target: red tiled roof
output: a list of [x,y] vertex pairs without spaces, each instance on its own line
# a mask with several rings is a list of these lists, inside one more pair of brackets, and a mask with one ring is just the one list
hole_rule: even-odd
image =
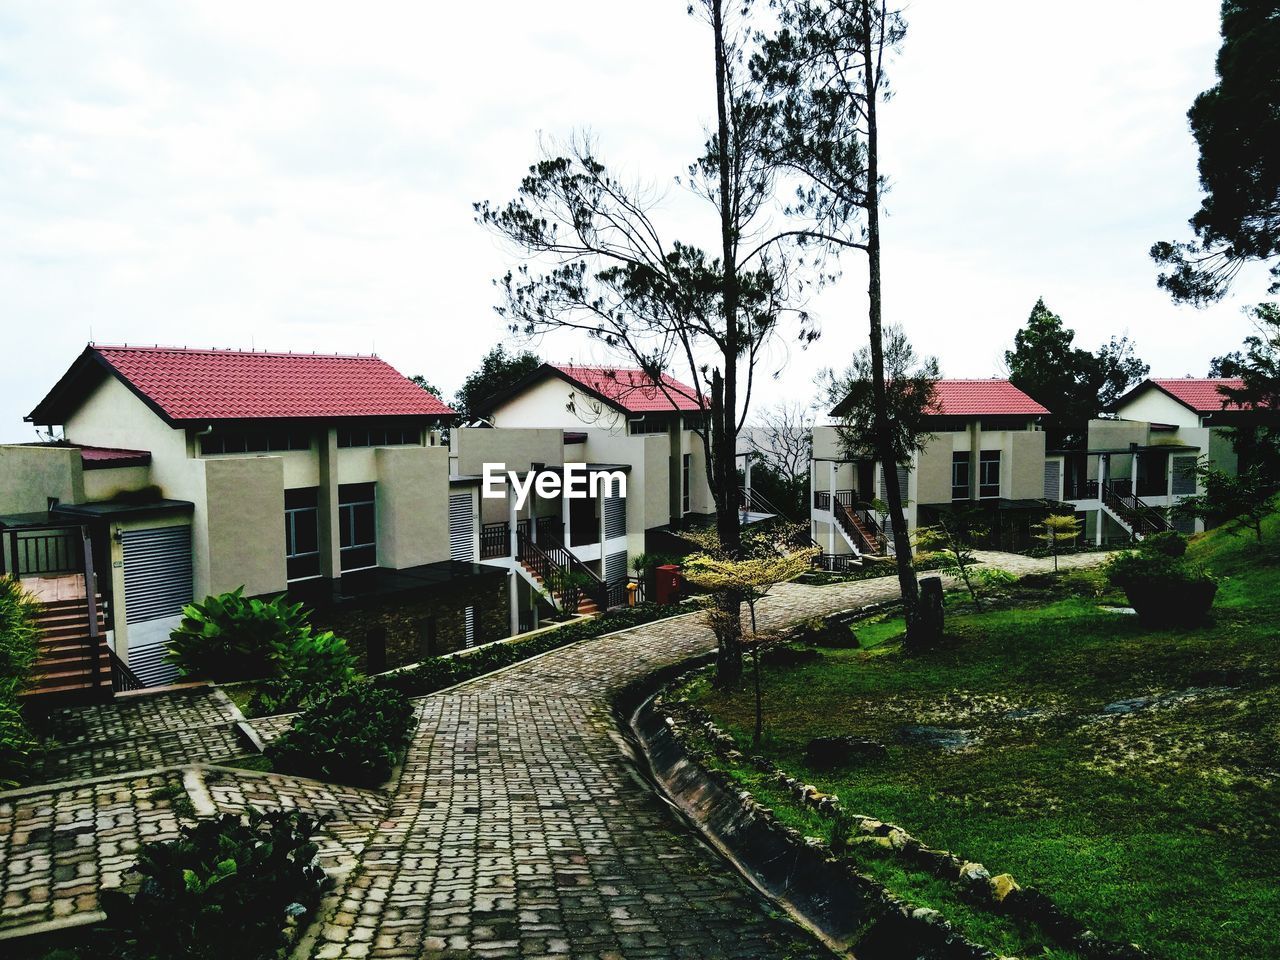
[[155,405],[170,421],[413,416],[447,416],[455,413],[438,398],[417,386],[378,357],[365,357],[143,347],[100,346],[90,348],[125,381]]
[[944,416],[970,417],[986,415],[1034,416],[1047,415],[1051,412],[1005,379],[942,379],[936,381],[932,414]]
[[1220,386],[1240,390],[1243,386],[1243,380],[1239,378],[1152,378],[1146,382],[1155,385],[1194,411],[1200,413],[1216,412],[1226,409],[1241,409],[1238,404],[1230,403],[1224,408],[1225,396],[1219,391]]
[[660,379],[667,389],[661,389],[647,373],[640,369],[550,364],[573,381],[602,396],[631,413],[683,411],[698,411],[704,408],[698,403],[695,389],[665,374]]
[[81,461],[85,469],[100,469],[131,466],[144,466],[150,464],[152,456],[150,451],[88,446],[80,446]]

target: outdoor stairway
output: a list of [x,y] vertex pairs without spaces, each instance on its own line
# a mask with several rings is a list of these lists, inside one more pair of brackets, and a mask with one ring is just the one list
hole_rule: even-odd
[[64,701],[78,699],[110,699],[113,691],[111,652],[106,641],[106,627],[101,597],[96,599],[99,638],[96,651],[96,684],[94,675],[95,657],[90,648],[88,603],[84,598],[46,602],[38,619],[41,632],[38,641],[38,656],[30,686],[23,695],[27,697],[47,697]]
[[1163,514],[1133,494],[1120,491],[1110,481],[1102,483],[1100,502],[1104,511],[1136,540],[1142,540],[1147,535],[1172,529]]
[[[528,579],[542,592],[550,595],[554,598],[556,606],[563,610],[565,603],[563,596],[560,592],[552,591],[546,586],[545,581],[527,561],[520,559],[519,564]],[[598,604],[584,592],[579,597],[577,607],[577,613],[581,615],[588,615],[601,612]]]
[[836,499],[832,506],[837,525],[854,552],[859,555],[868,554],[877,555],[881,553],[878,529],[868,525],[867,521],[856,511],[851,509],[845,504]]

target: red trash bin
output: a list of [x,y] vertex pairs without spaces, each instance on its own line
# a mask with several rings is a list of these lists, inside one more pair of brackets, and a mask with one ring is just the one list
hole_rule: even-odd
[[663,565],[655,568],[655,599],[658,604],[672,604],[678,602],[681,597],[683,582],[679,566],[675,565]]

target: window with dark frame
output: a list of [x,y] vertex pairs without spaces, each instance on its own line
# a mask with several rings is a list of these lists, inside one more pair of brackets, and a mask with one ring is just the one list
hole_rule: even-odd
[[212,433],[199,437],[199,447],[202,455],[292,451],[305,451],[311,449],[311,430],[294,427],[264,427],[239,429],[215,429]]
[[665,419],[650,417],[642,417],[629,420],[629,435],[659,434],[668,432],[668,423]]
[[339,484],[338,494],[339,504],[340,568],[343,573],[375,567],[377,563],[375,488],[375,483]]
[[337,443],[340,448],[387,446],[399,445],[420,445],[422,441],[422,429],[418,426],[405,426],[370,424],[359,424],[337,428]]
[[1001,450],[981,451],[979,463],[979,497],[983,499],[1000,497],[1000,484]]
[[682,457],[682,513],[686,513],[690,512],[691,506],[691,478],[692,472],[691,467],[692,455],[685,452]]
[[320,564],[318,526],[318,487],[284,490],[285,522],[285,545],[287,580],[293,582],[320,576]]
[[970,499],[970,473],[971,455],[970,451],[953,451],[951,482],[951,497],[953,501]]

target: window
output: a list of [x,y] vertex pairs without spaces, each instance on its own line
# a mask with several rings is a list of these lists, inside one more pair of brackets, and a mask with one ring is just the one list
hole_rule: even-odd
[[340,568],[344,572],[373,568],[377,562],[375,506],[375,483],[359,483],[339,485]]
[[422,440],[422,429],[416,425],[411,427],[361,424],[352,426],[342,427],[337,430],[338,447],[369,447],[399,445],[420,445]]
[[970,473],[971,455],[970,451],[953,451],[951,482],[951,500],[967,500],[970,496]]
[[707,420],[707,414],[703,413],[687,413],[683,415],[683,429],[689,431],[701,431],[706,428]]
[[1026,431],[1034,425],[1033,421],[1025,417],[1013,416],[991,416],[981,418],[981,430],[985,432],[1006,431]]
[[629,434],[634,435],[667,433],[668,429],[668,424],[664,418],[648,417],[629,420]]
[[968,430],[971,420],[963,417],[938,415],[929,417],[926,422],[926,429],[931,433],[945,433],[964,432]]
[[320,576],[320,561],[318,545],[318,488],[302,488],[284,491],[285,518],[285,548],[287,572],[287,580],[291,582]]
[[688,513],[691,508],[691,477],[692,473],[691,468],[691,454],[685,453],[682,457],[682,513]]
[[309,430],[287,427],[271,427],[267,428],[216,430],[212,433],[199,437],[200,451],[202,455],[232,453],[247,453],[307,450],[311,449],[311,436]]
[[979,471],[979,498],[998,498],[1000,494],[1000,479],[1001,453],[998,449],[994,451],[984,451],[980,452]]

